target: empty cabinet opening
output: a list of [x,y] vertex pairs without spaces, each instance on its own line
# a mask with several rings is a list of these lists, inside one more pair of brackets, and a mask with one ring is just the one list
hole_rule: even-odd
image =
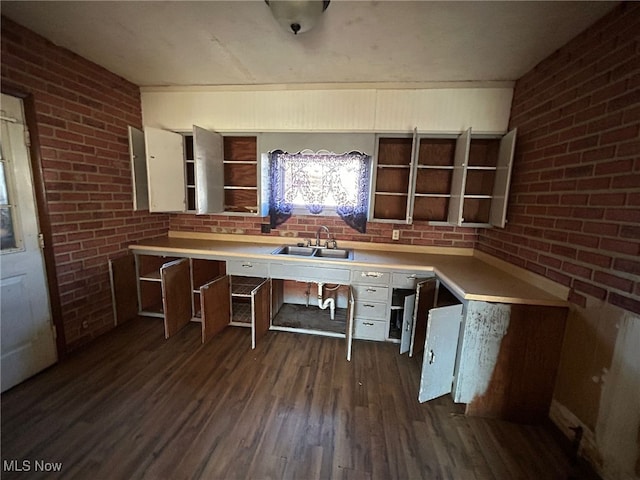
[[226,274],[226,264],[222,261],[192,258],[191,262],[192,300],[193,320],[201,320],[202,313],[201,312],[200,288],[204,285],[217,278]]
[[[406,300],[408,296],[415,295],[415,290],[411,289],[394,288],[392,292],[392,300],[390,310],[390,317],[388,339],[395,340],[400,340],[402,336],[403,323],[405,315],[405,311],[407,308]],[[414,297],[411,301],[411,308],[413,305]]]
[[140,314],[145,315],[159,317],[163,316],[162,288],[160,270],[165,263],[169,263],[176,260],[176,257],[171,257],[148,255],[137,255],[136,260],[137,275],[139,279],[138,286],[139,306]]
[[195,170],[194,147],[194,139],[192,134],[183,134],[183,152],[185,164],[186,192],[186,211],[192,212],[196,210],[196,189]]
[[442,307],[460,304],[461,302],[443,283],[439,282],[438,287],[437,295],[434,307]]
[[[276,330],[297,331],[322,335],[344,337],[346,332],[349,296],[349,286],[325,283],[322,288],[322,300],[319,299],[318,283],[312,282],[299,282],[291,280],[272,280],[272,306],[273,316],[271,328]],[[334,306],[334,319],[331,318],[331,302]]]
[[238,276],[231,276],[232,315],[230,324],[235,326],[250,327],[254,321],[255,311],[255,298],[256,292],[267,282],[266,278]]

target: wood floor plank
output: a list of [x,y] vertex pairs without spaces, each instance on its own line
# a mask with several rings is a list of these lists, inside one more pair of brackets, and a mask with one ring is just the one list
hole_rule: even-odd
[[[2,395],[2,460],[44,460],[63,463],[61,473],[48,473],[46,478],[175,479],[420,479],[491,480],[540,478],[563,479],[571,472],[571,465],[547,426],[522,426],[494,420],[461,416],[462,408],[446,396],[421,405],[417,400],[420,362],[400,355],[396,344],[355,341],[351,363],[344,358],[344,340],[271,331],[251,351],[249,328],[227,328],[202,346],[199,325],[191,323],[167,341],[160,321],[136,317],[65,360]],[[3,479],[24,478],[20,472],[4,471]]]

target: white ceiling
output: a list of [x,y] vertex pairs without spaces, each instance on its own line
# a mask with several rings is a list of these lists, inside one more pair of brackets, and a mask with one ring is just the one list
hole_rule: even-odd
[[3,14],[54,42],[141,86],[194,85],[243,85],[316,83],[483,82],[516,80],[542,60],[616,6],[618,2],[572,1],[441,2],[363,1],[333,0],[316,28],[296,36],[281,29],[263,0],[239,1],[112,1],[51,1],[39,2],[3,0],[0,7]]

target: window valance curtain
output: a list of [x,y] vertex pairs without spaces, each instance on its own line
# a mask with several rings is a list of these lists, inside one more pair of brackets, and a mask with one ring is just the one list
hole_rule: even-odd
[[371,156],[357,152],[338,154],[327,152],[303,152],[291,154],[277,150],[269,154],[270,193],[270,209],[271,223],[274,228],[289,219],[295,206],[303,206],[312,214],[320,214],[328,207],[335,208],[336,213],[351,227],[363,234],[366,230],[366,223],[368,210]]

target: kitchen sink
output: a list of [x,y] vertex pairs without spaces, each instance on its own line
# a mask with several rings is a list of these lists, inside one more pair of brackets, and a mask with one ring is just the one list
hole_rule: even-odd
[[320,257],[336,259],[350,259],[352,255],[351,256],[352,251],[345,249],[336,249],[320,248],[315,251],[314,256],[316,257]]
[[308,257],[351,260],[353,257],[353,251],[349,249],[340,249],[338,248],[332,249],[321,247],[312,247],[302,246],[286,245],[280,247],[271,253],[277,255],[299,256]]
[[316,249],[313,247],[296,246],[292,246],[286,245],[288,246],[283,246],[278,248],[277,250],[272,253],[277,254],[286,255],[305,256],[312,256]]

